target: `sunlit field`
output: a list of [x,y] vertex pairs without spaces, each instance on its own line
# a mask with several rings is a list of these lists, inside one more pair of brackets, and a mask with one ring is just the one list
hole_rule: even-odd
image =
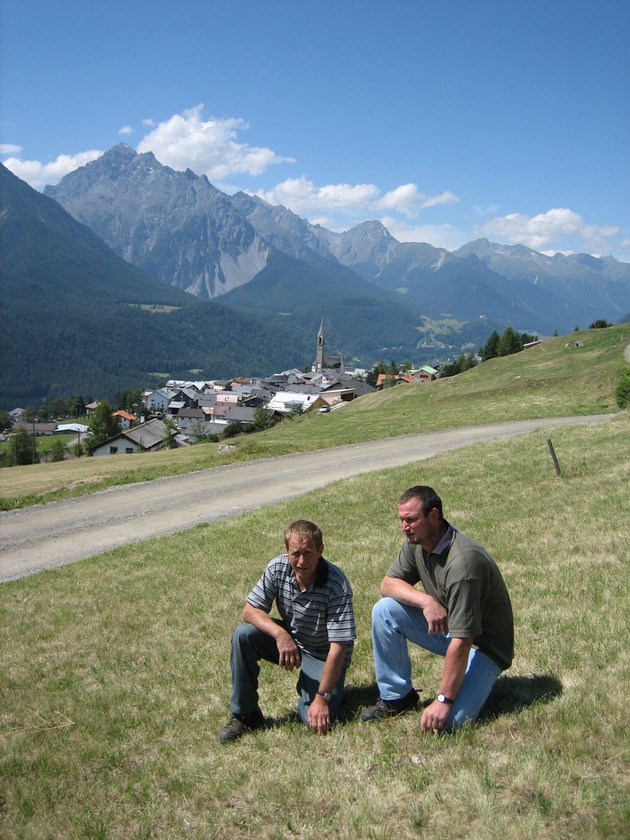
[[[626,412],[605,423],[553,429],[553,442],[562,472],[558,478],[550,460],[545,431],[447,453],[415,465],[350,479],[287,503],[1,585],[0,590],[2,669],[0,676],[0,836],[10,839],[139,838],[383,838],[628,838],[630,825],[630,759],[627,705],[630,688],[628,550],[630,543],[630,415]],[[399,492],[418,481],[434,485],[443,496],[447,518],[491,549],[505,575],[516,613],[516,657],[512,669],[501,677],[480,722],[454,735],[421,735],[416,712],[377,724],[361,723],[358,711],[376,697],[370,639],[370,613],[382,576],[402,540],[395,514]],[[290,716],[296,701],[294,676],[265,665],[261,677],[261,704],[270,727],[231,744],[219,745],[216,733],[227,720],[230,689],[229,642],[245,598],[267,560],[280,550],[283,526],[297,516],[315,519],[323,528],[328,558],[342,566],[353,583],[359,635],[341,723],[326,737],[315,736]],[[416,650],[414,682],[427,698],[436,691],[441,663]]]

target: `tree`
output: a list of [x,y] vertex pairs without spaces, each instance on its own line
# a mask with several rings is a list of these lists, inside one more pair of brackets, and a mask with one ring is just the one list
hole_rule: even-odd
[[64,460],[65,452],[65,446],[64,442],[60,438],[56,438],[53,443],[49,450],[50,460],[54,462],[59,462]]
[[177,427],[173,419],[170,415],[166,415],[162,421],[165,427],[165,431],[162,440],[165,448],[169,449],[174,447],[174,432],[177,432]]
[[48,406],[49,414],[54,418],[61,418],[67,416],[68,412],[67,401],[61,398],[56,398],[51,400]]
[[87,449],[92,450],[101,443],[106,440],[117,435],[121,429],[116,420],[112,415],[112,408],[108,401],[100,401],[96,408],[90,424],[90,431],[86,443]]
[[497,331],[495,329],[488,339],[485,346],[480,352],[483,361],[493,358],[495,358],[499,355],[498,350],[500,341],[500,337]]
[[455,362],[442,366],[441,377],[444,378],[456,375],[472,368],[476,366],[477,360],[474,351],[467,354],[462,352],[455,361]]
[[11,430],[12,426],[12,420],[10,414],[5,410],[0,410],[0,432],[7,432]]
[[84,399],[80,394],[71,398],[68,402],[68,411],[71,416],[76,417],[84,417],[86,414],[86,404]]
[[607,328],[613,325],[607,321],[603,319],[599,319],[590,324],[589,329],[596,329]]
[[521,340],[519,336],[511,326],[507,326],[500,339],[498,347],[498,356],[503,357],[519,352],[523,349]]
[[142,389],[136,389],[134,390],[125,390],[116,392],[115,397],[115,402],[117,410],[125,410],[131,412],[135,405],[140,405],[142,401]]
[[227,424],[223,433],[223,438],[230,438],[238,435],[242,433],[243,431],[242,423],[239,421],[232,421]]
[[367,383],[375,388],[379,375],[388,372],[388,365],[382,358],[379,362],[375,363],[371,371],[367,374],[366,379]]
[[24,428],[20,428],[12,437],[11,443],[13,451],[13,464],[17,466],[37,463],[39,459],[36,446],[35,437]]
[[616,390],[616,400],[617,404],[621,409],[630,406],[630,372],[625,372],[618,383]]
[[262,431],[275,425],[277,421],[273,412],[261,405],[259,405],[255,410],[252,423],[248,424],[243,430],[248,433]]

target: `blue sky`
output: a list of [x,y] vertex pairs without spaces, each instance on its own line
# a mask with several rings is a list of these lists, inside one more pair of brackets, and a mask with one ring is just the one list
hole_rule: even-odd
[[399,241],[423,241],[452,250],[481,235],[504,244],[522,243],[545,253],[583,251],[630,261],[630,2],[623,0],[224,0],[1,0],[0,158],[14,173],[39,189],[120,142],[154,154],[162,164],[206,174],[214,185],[229,193],[243,189],[339,232],[367,219],[380,219]]

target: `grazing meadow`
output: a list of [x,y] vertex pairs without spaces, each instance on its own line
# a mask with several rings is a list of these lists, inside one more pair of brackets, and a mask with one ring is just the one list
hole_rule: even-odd
[[[192,838],[199,840],[314,838],[465,838],[487,840],[630,837],[630,744],[627,707],[630,690],[630,655],[628,644],[630,529],[630,414],[625,410],[603,423],[546,430],[442,454],[416,464],[350,478],[291,501],[170,536],[141,543],[0,585],[0,836],[9,840],[108,840]],[[370,614],[382,577],[402,541],[395,503],[402,490],[415,483],[431,483],[443,497],[447,519],[490,549],[506,578],[516,616],[516,654],[513,666],[500,677],[480,721],[451,736],[421,734],[417,712],[378,723],[361,723],[360,710],[376,698],[370,637]],[[269,726],[234,743],[220,745],[216,734],[228,719],[230,638],[247,594],[268,559],[281,551],[283,526],[299,516],[314,520],[323,527],[326,557],[342,567],[353,584],[358,636],[341,719],[329,735],[316,737],[294,718],[296,676],[263,663],[260,701]],[[424,699],[434,696],[442,662],[414,648],[414,681]],[[455,425],[478,421],[482,399],[472,391],[451,404]],[[615,411],[609,392],[570,393],[566,396],[595,411]],[[330,415],[290,425],[307,431],[336,418]],[[489,419],[497,419],[498,394],[487,394]],[[550,437],[561,469],[557,475],[547,446]],[[525,391],[545,403],[543,386]],[[398,388],[378,399],[404,400]],[[448,410],[426,402],[444,419]],[[551,397],[548,417],[560,412]]]

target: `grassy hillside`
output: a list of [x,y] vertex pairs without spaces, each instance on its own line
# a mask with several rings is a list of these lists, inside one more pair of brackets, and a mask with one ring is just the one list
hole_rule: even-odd
[[[626,623],[630,607],[627,572],[630,537],[630,416],[626,411],[607,423],[554,430],[554,443],[564,465],[561,479],[551,469],[543,431],[498,443],[478,445],[406,467],[349,479],[285,504],[117,551],[0,586],[0,836],[8,838],[215,840],[338,840],[437,837],[447,840],[626,840],[630,823],[630,759],[627,716],[630,670]],[[370,612],[380,580],[401,542],[394,501],[403,489],[419,481],[432,484],[442,493],[448,518],[491,549],[504,573],[516,613],[516,655],[513,668],[501,677],[480,723],[453,736],[421,735],[416,713],[378,724],[361,724],[358,712],[376,696],[370,638]],[[260,700],[271,727],[227,746],[218,743],[217,731],[227,720],[230,688],[229,641],[245,598],[267,560],[281,549],[282,528],[296,516],[312,518],[323,527],[328,558],[342,566],[353,584],[359,639],[351,668],[342,724],[320,738],[289,717],[296,701],[294,675],[263,665]],[[429,698],[438,686],[440,662],[415,650],[414,683]]]
[[338,408],[327,415],[309,415],[283,423],[268,432],[233,439],[237,449],[230,453],[218,453],[216,444],[199,445],[186,450],[177,450],[122,459],[115,456],[0,470],[0,504],[5,508],[87,492],[113,484],[137,481],[209,467],[232,461],[368,441],[391,436],[502,420],[613,412],[617,410],[614,395],[619,378],[628,367],[623,351],[630,343],[630,323],[605,329],[584,331],[556,338],[516,355],[490,361],[461,375],[427,384],[405,385],[367,396]]

